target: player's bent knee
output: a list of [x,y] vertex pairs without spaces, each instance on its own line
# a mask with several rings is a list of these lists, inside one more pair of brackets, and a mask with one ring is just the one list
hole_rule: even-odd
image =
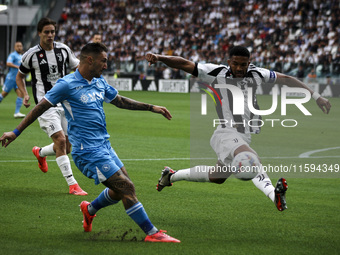
[[217,184],[223,184],[226,180],[228,178],[210,178],[210,180],[209,178],[210,182]]
[[229,167],[221,166],[220,167],[216,166],[215,171],[211,172],[210,173],[209,177],[209,181],[213,183],[220,184],[224,183],[228,178],[231,174],[230,170],[229,172]]
[[66,145],[66,152],[67,154],[71,153],[71,146]]
[[135,196],[135,188],[133,182],[120,170],[113,175],[104,182],[102,183],[105,185],[115,192],[115,193],[120,195],[122,199],[127,196]]
[[67,152],[66,141],[65,139],[59,138],[60,139],[53,140],[55,145],[54,147],[56,152],[59,151],[64,151],[62,152],[68,154]]
[[121,191],[120,189],[121,198],[125,208],[129,208],[138,202],[135,191],[135,187],[131,180],[127,179],[126,180],[122,186]]
[[58,132],[54,134],[51,137],[54,143],[58,146],[65,146],[66,148],[66,143],[67,139],[66,138],[62,132]]
[[68,136],[65,136],[66,142],[66,152],[67,154],[71,153],[72,149],[71,151],[72,146],[70,142],[69,141]]

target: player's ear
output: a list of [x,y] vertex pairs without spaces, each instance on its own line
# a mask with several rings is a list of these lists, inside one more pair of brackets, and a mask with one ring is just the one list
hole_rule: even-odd
[[91,64],[93,63],[93,57],[90,55],[88,55],[87,58],[88,63]]

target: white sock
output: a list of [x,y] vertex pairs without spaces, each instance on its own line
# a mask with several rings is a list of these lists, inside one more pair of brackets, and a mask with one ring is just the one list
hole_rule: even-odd
[[67,155],[64,155],[57,158],[56,157],[56,161],[65,179],[69,186],[70,186],[77,183],[73,175],[69,158]]
[[274,202],[275,197],[275,193],[274,191],[275,189],[270,180],[269,177],[266,172],[263,171],[262,167],[261,165],[261,170],[259,174],[255,177],[252,180],[255,186],[259,189],[269,198]]
[[197,182],[209,182],[209,166],[196,166],[191,168],[179,170],[175,173],[171,175],[170,180],[172,182],[180,181],[183,180]]
[[56,155],[55,151],[53,149],[54,143],[51,144],[43,147],[42,147],[39,153],[41,157],[49,156],[54,155]]

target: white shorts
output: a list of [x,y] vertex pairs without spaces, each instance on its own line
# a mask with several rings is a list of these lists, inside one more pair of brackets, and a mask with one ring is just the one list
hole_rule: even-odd
[[67,134],[67,126],[68,124],[65,116],[64,109],[60,106],[55,106],[57,107],[52,107],[42,114],[38,119],[41,129],[50,137],[54,134],[62,130],[66,136]]
[[229,165],[234,157],[234,153],[237,148],[243,145],[249,146],[251,139],[250,135],[244,135],[236,131],[236,129],[226,128],[217,128],[212,136],[210,140],[210,144],[217,156],[220,162],[225,165]]

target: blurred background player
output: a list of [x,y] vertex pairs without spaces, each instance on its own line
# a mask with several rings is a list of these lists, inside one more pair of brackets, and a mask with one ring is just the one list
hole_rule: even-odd
[[[16,79],[18,86],[24,93],[24,106],[29,107],[29,96],[26,89],[25,78],[28,73],[31,72],[32,78],[32,88],[35,102],[37,105],[45,95],[55,84],[58,79],[66,75],[66,63],[70,69],[74,69],[78,66],[79,61],[67,45],[54,41],[56,30],[56,22],[47,18],[42,18],[37,25],[37,29],[40,40],[39,44],[31,48],[23,55],[21,64]],[[41,128],[53,141],[53,143],[41,148],[36,146],[31,150],[38,160],[40,169],[44,172],[48,172],[48,166],[46,160],[46,156],[55,155],[57,163],[69,187],[69,193],[76,195],[87,195],[87,193],[81,189],[73,175],[69,158],[67,155],[71,149],[71,145],[68,139],[67,132],[67,122],[64,111],[60,104],[46,111],[38,120]]]
[[[232,84],[240,88],[244,94],[244,104],[247,106],[249,95],[253,97],[254,108],[258,109],[256,98],[256,87],[263,83],[287,85],[294,87],[299,87],[308,90],[324,113],[328,113],[331,106],[328,100],[322,97],[296,78],[289,76],[263,68],[259,68],[250,63],[250,53],[247,48],[240,46],[235,46],[230,50],[228,62],[229,66],[212,64],[204,64],[198,63],[176,56],[168,56],[149,53],[146,56],[146,60],[153,64],[160,61],[172,68],[178,68],[199,78],[213,87],[217,84],[225,83]],[[237,124],[233,125],[219,125],[215,131],[210,141],[211,146],[214,150],[218,158],[215,169],[230,165],[234,157],[242,152],[247,151],[257,154],[249,145],[251,140],[251,135],[252,131],[250,126]],[[166,186],[171,186],[173,182],[183,180],[201,182],[212,182],[221,184],[230,176],[231,172],[206,171],[210,167],[202,166],[175,171],[168,167],[163,170],[156,189],[160,191]],[[287,208],[285,194],[288,187],[286,180],[281,177],[274,188],[266,172],[262,171],[252,179],[255,186],[274,202],[278,210],[282,211]],[[215,88],[222,99],[222,103],[216,106],[219,118],[228,120],[233,123],[249,123],[249,121],[256,120],[247,107],[244,115],[234,115],[232,110],[233,105],[231,96],[226,89]],[[249,87],[253,87],[253,95],[245,93]]]
[[25,114],[20,113],[20,109],[22,105],[23,101],[23,96],[24,96],[23,92],[21,92],[16,83],[16,76],[18,72],[19,67],[21,63],[22,56],[23,46],[21,42],[16,42],[14,46],[14,52],[10,53],[10,54],[7,59],[6,66],[9,67],[9,71],[6,77],[4,84],[3,89],[0,95],[0,103],[5,98],[12,89],[14,89],[17,95],[16,104],[14,115],[14,118],[21,118],[25,117]]

